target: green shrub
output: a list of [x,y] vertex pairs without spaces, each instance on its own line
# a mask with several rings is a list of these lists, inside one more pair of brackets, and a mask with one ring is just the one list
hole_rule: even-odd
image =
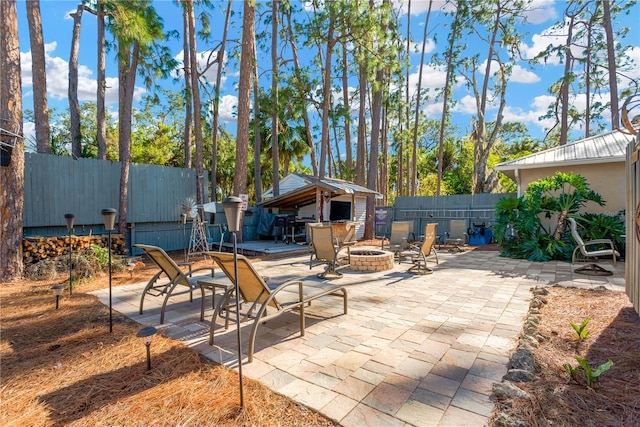
[[582,227],[579,232],[585,241],[599,239],[611,239],[619,251],[624,249],[625,245],[625,241],[622,237],[625,233],[625,216],[624,211],[620,211],[618,214],[614,215],[586,213],[577,218],[577,224]]
[[[604,202],[600,195],[591,190],[585,178],[577,174],[557,172],[554,176],[541,179],[530,184],[524,195],[518,198],[506,198],[499,201],[496,206],[496,222],[493,227],[495,237],[501,249],[501,255],[514,258],[528,259],[532,261],[569,260],[575,244],[567,231],[566,220],[568,216],[575,216],[580,208],[584,207],[589,200],[603,206]],[[555,215],[558,223],[554,229],[546,229],[540,218],[550,218]]]

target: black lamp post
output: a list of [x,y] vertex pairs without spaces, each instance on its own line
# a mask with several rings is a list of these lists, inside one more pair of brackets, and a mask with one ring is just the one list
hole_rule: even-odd
[[69,285],[70,295],[72,295],[72,250],[71,235],[74,224],[74,214],[68,213],[64,215],[66,222],[68,230],[69,244]]
[[51,289],[56,299],[56,303],[55,308],[57,311],[59,307],[59,299],[62,294],[64,290],[64,285],[53,285]]
[[238,276],[237,251],[237,232],[239,231],[242,211],[242,200],[238,197],[227,197],[222,202],[223,207],[230,231],[233,235],[234,274],[235,280],[235,306],[237,318],[236,320],[237,326],[238,356],[239,381],[240,387],[240,408],[244,408],[243,382],[242,365],[242,354],[241,341],[240,318],[239,295]]
[[112,272],[111,249],[111,233],[114,228],[115,224],[115,219],[117,211],[112,208],[105,208],[107,209],[102,209],[101,214],[103,217],[105,228],[108,232],[108,258],[109,280],[109,332],[111,333],[113,329],[112,314]]
[[146,349],[147,373],[152,369],[151,368],[150,347],[153,336],[156,334],[157,330],[155,327],[151,326],[141,328],[136,335],[139,338],[148,338],[144,342]]

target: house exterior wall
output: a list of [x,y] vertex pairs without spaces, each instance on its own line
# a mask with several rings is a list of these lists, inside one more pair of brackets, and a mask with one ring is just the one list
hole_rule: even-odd
[[557,172],[572,172],[580,175],[586,178],[591,189],[601,195],[607,204],[602,207],[594,203],[588,203],[583,212],[596,213],[616,214],[621,210],[626,209],[626,189],[625,162],[618,162],[578,165],[571,165],[532,169],[519,169],[521,193],[523,193],[528,187],[530,183],[539,179],[552,176]]

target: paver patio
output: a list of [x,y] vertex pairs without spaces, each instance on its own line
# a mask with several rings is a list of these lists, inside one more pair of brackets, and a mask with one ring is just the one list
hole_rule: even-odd
[[[558,283],[569,286],[605,286],[610,289],[624,290],[624,263],[618,263],[613,276],[597,277],[573,274],[571,264],[560,262],[536,263],[499,257],[497,252],[479,251],[452,253],[439,251],[440,263],[430,275],[421,276],[405,272],[411,264],[395,264],[392,270],[377,273],[342,271],[345,275],[334,282],[347,286],[349,297],[349,313],[343,316],[341,300],[329,297],[315,301],[306,311],[308,315],[306,336],[299,336],[297,314],[285,314],[259,327],[254,362],[243,364],[243,373],[276,391],[316,410],[345,426],[477,426],[486,424],[493,408],[491,386],[506,373],[509,356],[515,345],[531,297],[530,288]],[[210,308],[203,322],[199,321],[200,307],[199,292],[194,293],[194,303],[189,303],[187,294],[171,298],[164,325],[158,325],[161,298],[146,298],[144,315],[137,314],[143,283],[113,288],[113,309],[138,322],[156,326],[169,336],[182,341],[217,362],[237,369],[237,341],[234,326],[225,331],[220,318],[213,347],[208,345]],[[320,281],[314,276],[323,266],[309,270],[307,255],[254,263],[255,268],[276,284],[297,277]],[[241,331],[246,352],[249,325],[244,325]],[[108,289],[94,292],[108,305]],[[216,269],[216,278],[223,274]]]

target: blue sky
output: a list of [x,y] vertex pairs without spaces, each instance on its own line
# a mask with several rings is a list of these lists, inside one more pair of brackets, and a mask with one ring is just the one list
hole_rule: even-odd
[[[543,115],[554,98],[548,94],[548,87],[563,74],[563,66],[556,58],[532,67],[523,60],[516,67],[509,83],[505,121],[517,121],[525,123],[534,137],[542,138],[551,122],[538,119]],[[68,64],[73,22],[69,15],[78,5],[79,1],[53,0],[40,0],[46,49],[49,105],[61,111],[67,108]],[[552,27],[562,15],[565,5],[562,1],[536,0],[534,7],[528,15],[527,34],[522,50],[526,59],[532,58],[549,44],[564,44],[564,37],[553,33]],[[96,25],[94,16],[84,12],[82,22],[79,63],[79,101],[95,101],[96,81]],[[445,76],[444,69],[427,66],[431,54],[442,49],[446,42],[446,31],[441,13],[434,13],[429,24],[429,40],[427,44],[422,87],[434,90],[443,87]],[[24,108],[32,108],[31,65],[28,28],[24,0],[17,1],[19,25]],[[239,70],[236,61],[228,61],[225,65],[225,75],[222,86],[221,119],[231,133],[235,133],[236,82]],[[640,6],[636,5],[631,15],[618,19],[622,25],[630,27],[631,31],[623,43],[635,46],[628,54],[634,65],[626,74],[640,79]],[[475,110],[475,100],[460,81],[454,92],[457,104],[453,111],[454,121],[463,132],[467,131]],[[167,29],[182,30],[181,11],[172,0],[156,0],[154,4]],[[107,52],[107,109],[115,115],[117,108],[117,70],[113,53]],[[413,0],[411,8],[411,31],[414,41],[421,43],[428,1]],[[224,20],[225,1],[219,1],[212,24],[214,39],[219,40]],[[269,51],[259,52],[258,64],[261,78],[270,80],[271,59]],[[230,43],[237,43],[240,38],[241,1],[234,1],[236,21],[231,30]],[[416,53],[411,55],[412,67],[410,81],[414,88],[417,86],[421,46],[416,45]],[[421,105],[430,118],[440,118],[442,106],[440,101],[428,100]],[[182,40],[173,40],[167,43],[176,59],[181,59]],[[198,49],[204,59],[215,46],[198,42]],[[313,52],[305,51],[299,43],[302,59],[310,62]],[[571,101],[578,109],[585,104],[584,97],[579,97]],[[135,91],[137,100],[146,92],[140,83]],[[28,136],[33,133],[33,124],[25,123],[24,133]],[[179,91],[181,85],[166,81],[165,85]],[[469,49],[484,52],[486,48],[472,44]],[[214,82],[215,70],[214,66],[206,75]],[[629,85],[629,80],[621,79],[619,90]],[[443,8],[444,2],[435,1],[433,9]],[[406,29],[406,3],[402,22]],[[257,31],[264,30],[263,24],[258,24]],[[579,126],[573,133],[579,133]]]

